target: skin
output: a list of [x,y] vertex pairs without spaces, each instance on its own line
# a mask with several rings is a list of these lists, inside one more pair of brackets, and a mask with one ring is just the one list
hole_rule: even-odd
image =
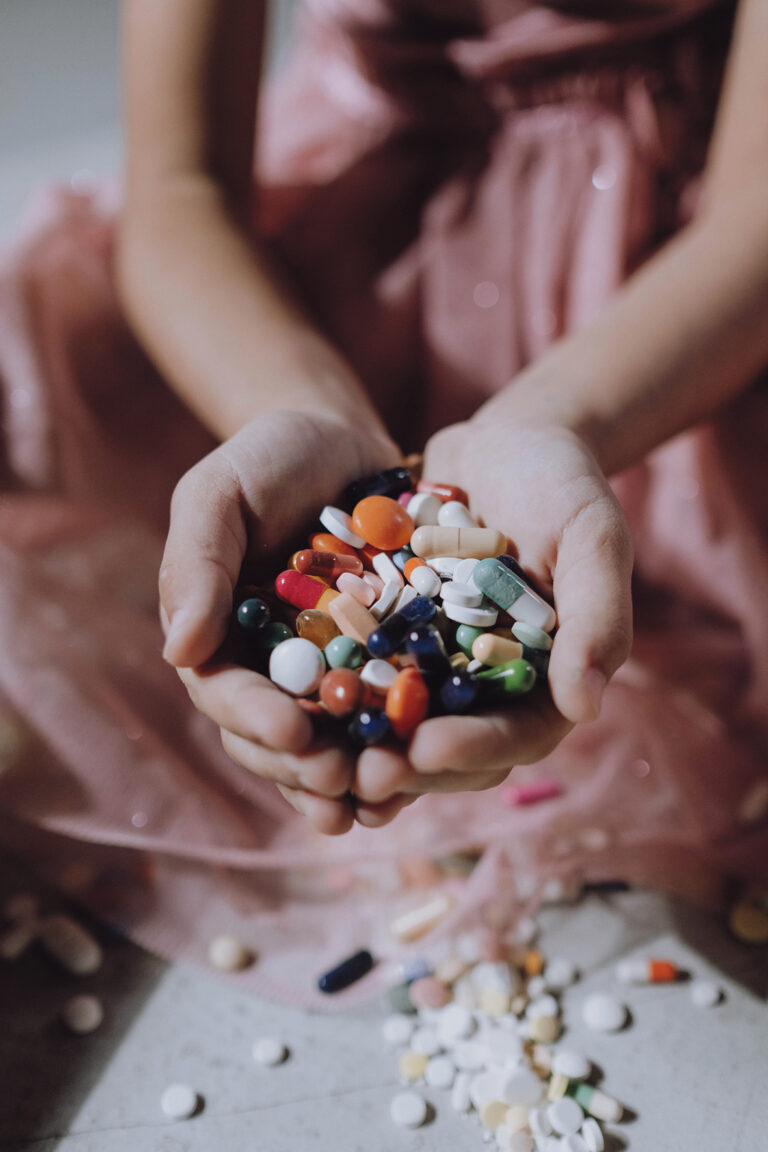
[[553,595],[560,622],[549,669],[553,701],[535,697],[512,713],[426,720],[405,749],[371,748],[358,757],[314,743],[305,712],[255,673],[216,660],[231,609],[232,590],[244,561],[274,549],[353,477],[391,465],[399,455],[370,398],[341,356],[317,333],[285,284],[279,283],[250,231],[253,147],[264,4],[243,0],[124,0],[128,149],[127,200],[118,243],[118,282],[123,304],[138,336],[180,395],[223,443],[184,477],[176,489],[159,587],[166,659],[177,668],[196,706],[220,725],[224,747],[243,766],[274,781],[286,799],[326,834],[345,832],[354,820],[378,827],[426,791],[478,790],[499,784],[515,764],[534,762],[550,752],[574,724],[596,719],[605,685],[630,652],[632,540],[606,478],[727,403],[749,385],[768,360],[768,117],[758,113],[768,105],[768,0],[742,0],[698,217],[631,278],[593,322],[556,343],[465,423],[442,430],[425,447],[426,476],[464,486],[478,515],[514,539],[522,562]]

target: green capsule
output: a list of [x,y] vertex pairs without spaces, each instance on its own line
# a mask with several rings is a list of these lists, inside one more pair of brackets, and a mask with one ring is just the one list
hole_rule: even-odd
[[480,561],[472,571],[472,580],[481,591],[498,606],[504,610],[508,610],[523,594],[528,586],[518,576],[497,559],[493,558],[487,558]]
[[285,640],[293,638],[294,634],[291,628],[286,624],[279,622],[270,622],[260,629],[257,635],[257,642],[259,652],[267,655],[271,654],[272,650]]
[[354,669],[361,666],[365,659],[365,654],[361,645],[351,637],[343,635],[331,639],[323,650],[329,669],[346,668]]
[[459,648],[467,655],[468,659],[472,660],[472,646],[474,642],[479,636],[483,635],[486,629],[476,627],[471,625],[461,624],[456,628],[455,641]]
[[532,689],[536,681],[536,671],[529,662],[523,659],[517,659],[477,673],[477,678],[510,695],[526,693]]

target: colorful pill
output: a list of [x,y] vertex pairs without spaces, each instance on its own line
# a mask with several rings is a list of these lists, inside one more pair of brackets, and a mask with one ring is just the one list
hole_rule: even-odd
[[391,559],[398,571],[404,572],[406,562],[414,556],[409,546],[405,546],[405,547],[394,552],[393,553]]
[[468,625],[461,625],[456,629],[455,640],[457,645],[468,658],[472,658],[472,648],[476,639],[485,633],[484,629]]
[[373,659],[366,662],[361,669],[360,677],[373,691],[381,695],[386,695],[389,689],[397,677],[397,669],[388,661],[380,659]]
[[504,534],[494,529],[473,527],[463,528],[426,526],[415,530],[410,540],[410,546],[414,554],[425,558],[443,555],[460,558],[475,558],[496,557],[506,547],[506,538]]
[[535,648],[532,648],[525,644],[522,644],[522,658],[528,661],[532,666],[540,679],[546,679],[548,675],[549,664],[550,660],[550,652]]
[[562,789],[558,781],[545,779],[519,785],[511,785],[505,788],[503,795],[505,803],[510,807],[527,806],[559,797],[562,793]]
[[406,579],[410,580],[411,575],[414,570],[420,567],[427,567],[426,561],[420,557],[413,556],[404,564],[403,573]]
[[344,555],[359,559],[358,551],[333,534],[325,532],[313,534],[310,538],[310,549],[317,551],[324,551],[332,553],[336,555]]
[[413,492],[406,492],[400,494],[397,498],[398,502],[402,507],[407,508],[413,495]]
[[249,633],[259,632],[270,620],[270,612],[266,603],[261,598],[250,598],[243,601],[237,609],[237,621],[240,628]]
[[342,668],[353,669],[360,667],[365,661],[365,648],[351,636],[337,635],[325,646],[324,653],[328,667],[332,669]]
[[373,956],[368,950],[364,949],[347,958],[338,965],[318,978],[318,989],[325,993],[333,993],[342,990],[358,980],[371,971],[375,962]]
[[417,668],[407,667],[399,672],[387,692],[385,711],[390,720],[393,731],[398,738],[403,739],[408,737],[427,715],[429,700],[428,690]]
[[305,609],[298,614],[296,621],[296,631],[298,636],[311,642],[321,649],[325,649],[332,639],[339,636],[340,632],[333,619],[328,613],[317,609]]
[[370,496],[362,500],[355,506],[352,516],[352,528],[367,543],[383,551],[393,552],[407,545],[413,532],[413,522],[407,511],[395,500],[385,496]]
[[525,571],[516,559],[508,553],[496,557],[501,563],[526,583],[528,583],[528,577]]
[[102,948],[96,939],[79,923],[66,914],[54,914],[43,919],[39,926],[38,939],[46,951],[71,975],[82,976],[93,974],[100,968],[103,960]]
[[374,632],[378,625],[376,618],[358,601],[347,593],[336,593],[336,597],[329,606],[329,611],[342,633],[351,637],[363,645],[367,643],[369,636]]
[[621,1103],[598,1089],[584,1083],[570,1081],[567,1088],[567,1095],[575,1100],[585,1112],[607,1123],[614,1123],[621,1120],[623,1113],[623,1107]]
[[373,590],[375,597],[379,597],[385,586],[385,582],[376,572],[366,571],[362,574],[362,578]]
[[550,631],[556,623],[556,616],[553,608],[536,593],[521,579],[498,559],[489,557],[482,559],[473,572],[473,579],[478,588],[490,599],[517,620],[521,620],[546,632]]
[[367,497],[376,496],[384,496],[396,499],[402,494],[409,494],[413,484],[413,478],[407,468],[402,465],[367,476],[350,484],[345,489],[343,501],[346,507],[353,507]]
[[405,640],[408,634],[414,626],[429,623],[435,616],[437,609],[433,601],[429,598],[416,595],[411,602],[382,621],[375,630],[370,633],[367,639],[368,650],[372,656],[386,658],[394,654]]
[[663,983],[673,982],[683,977],[683,972],[674,963],[663,960],[647,959],[627,959],[620,962],[616,968],[616,975],[618,980],[623,983],[640,984]]
[[487,685],[511,695],[523,694],[531,690],[536,682],[536,673],[532,666],[522,659],[518,659],[477,673],[477,678]]
[[326,672],[322,679],[319,688],[320,701],[332,716],[341,717],[349,716],[356,712],[363,702],[365,687],[361,681],[358,673],[347,668],[339,668]]
[[265,655],[269,655],[274,648],[279,644],[293,637],[293,633],[288,625],[280,622],[270,622],[261,629],[258,634],[258,643],[259,651]]
[[449,677],[451,670],[442,638],[437,630],[429,625],[422,625],[410,631],[406,641],[406,651],[415,659],[417,667],[428,688],[437,687]]
[[469,500],[468,495],[463,489],[452,485],[419,481],[417,485],[417,493],[426,493],[436,495],[442,502],[453,501],[458,501],[468,506]]
[[389,719],[383,710],[375,708],[365,708],[357,714],[348,727],[348,734],[352,743],[367,747],[380,743],[389,737],[392,731]]
[[360,577],[363,572],[363,565],[359,557],[340,554],[319,550],[303,550],[296,554],[293,566],[297,571],[303,574],[320,577],[330,583],[334,583],[342,573],[351,573]]
[[362,548],[367,540],[356,532],[352,518],[343,510],[333,506],[327,505],[322,510],[319,517],[320,522],[325,529],[353,548]]
[[517,640],[508,640],[491,633],[486,633],[476,639],[472,646],[472,656],[488,666],[495,667],[523,657],[523,647]]
[[376,599],[376,595],[372,586],[360,577],[348,572],[341,574],[336,582],[336,586],[339,592],[345,592],[352,596],[366,608],[370,607]]
[[[331,600],[338,594],[329,588],[327,584],[316,577],[303,575],[291,568],[280,573],[275,581],[275,593],[282,600],[301,610],[317,608],[324,609],[328,601],[328,594],[331,593]],[[326,597],[325,601],[321,604],[322,597]]]
[[441,686],[440,697],[444,708],[449,713],[464,713],[472,709],[478,699],[480,692],[480,686],[474,676],[465,670],[454,671]]
[[433,597],[438,596],[441,588],[441,581],[439,575],[430,567],[423,560],[420,565],[413,567],[408,577],[410,583],[415,589],[419,595]]

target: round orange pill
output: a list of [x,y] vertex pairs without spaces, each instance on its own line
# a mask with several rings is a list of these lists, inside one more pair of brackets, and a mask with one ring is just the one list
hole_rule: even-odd
[[352,518],[354,531],[375,547],[383,551],[395,551],[407,545],[414,531],[413,521],[404,508],[397,501],[385,496],[371,496],[363,499],[354,508]]
[[413,667],[405,667],[398,675],[389,688],[386,697],[385,711],[391,723],[395,735],[402,739],[408,737],[411,733],[426,716],[429,702],[428,690],[418,670]]

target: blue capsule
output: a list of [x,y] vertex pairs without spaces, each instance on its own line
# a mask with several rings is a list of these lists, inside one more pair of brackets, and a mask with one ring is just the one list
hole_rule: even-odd
[[454,672],[442,686],[441,691],[441,701],[446,713],[463,713],[471,710],[476,703],[481,691],[481,686],[473,675],[465,671]]
[[408,545],[391,554],[393,562],[400,572],[404,572],[405,565],[407,561],[413,558],[414,554]]
[[375,961],[369,950],[363,949],[349,957],[332,969],[320,976],[317,983],[318,989],[325,993],[334,993],[342,990],[363,977],[373,968]]
[[371,708],[360,710],[348,726],[348,734],[353,743],[365,746],[369,746],[380,743],[392,734],[391,722],[385,712],[380,709]]
[[251,633],[260,631],[270,620],[270,611],[266,603],[258,598],[250,598],[243,601],[237,609],[237,622],[241,629]]
[[367,645],[371,657],[386,658],[394,654],[405,640],[410,630],[420,625],[429,623],[435,616],[437,608],[431,597],[417,596],[402,609],[388,617],[368,636]]
[[415,659],[419,672],[429,688],[438,687],[450,674],[451,668],[440,633],[433,627],[427,625],[410,630],[406,643],[407,650]]
[[395,499],[401,494],[410,491],[413,486],[413,478],[407,468],[401,466],[376,473],[353,482],[345,489],[342,500],[345,507],[351,508],[364,498],[371,496],[385,496]]
[[497,557],[496,559],[527,584],[529,583],[529,577],[515,558],[510,555],[506,554]]

